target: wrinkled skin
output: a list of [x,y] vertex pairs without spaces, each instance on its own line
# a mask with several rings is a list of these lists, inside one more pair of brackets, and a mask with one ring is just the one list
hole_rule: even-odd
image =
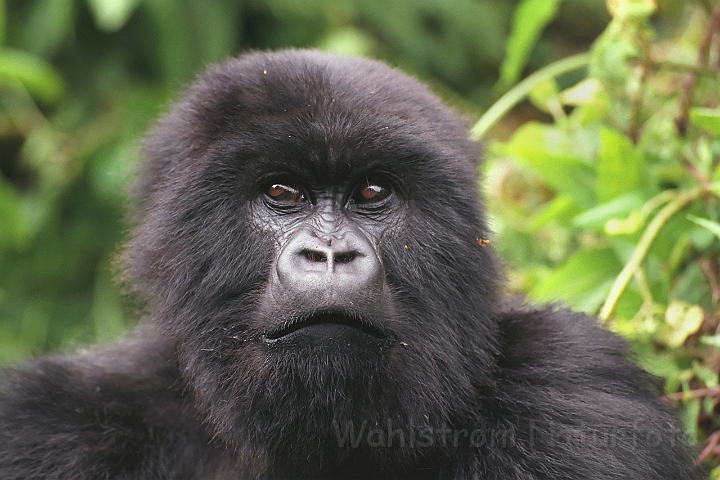
[[690,454],[671,414],[657,401],[650,377],[626,360],[625,343],[597,327],[594,320],[567,310],[505,302],[498,291],[502,276],[492,249],[476,184],[478,147],[467,139],[467,126],[419,83],[380,63],[305,51],[248,54],[212,68],[198,79],[149,135],[135,195],[134,229],[123,255],[127,283],[148,314],[136,333],[124,341],[73,355],[40,358],[6,372],[0,393],[0,478],[216,479],[291,478],[691,479]]

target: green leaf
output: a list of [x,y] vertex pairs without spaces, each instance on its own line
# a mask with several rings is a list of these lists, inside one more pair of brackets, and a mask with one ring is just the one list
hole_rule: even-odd
[[[697,264],[690,262],[676,274],[673,279],[674,286],[672,288],[672,292],[673,298],[684,301],[691,304],[700,304],[705,303],[710,299],[711,295],[710,288],[706,276]],[[683,247],[685,247],[682,251],[686,252],[692,247],[680,238],[678,242]],[[686,254],[682,260],[689,258]],[[669,292],[662,292],[664,296]],[[680,252],[672,254],[677,256]],[[667,302],[667,298],[663,301]]]
[[597,169],[597,195],[598,203],[604,203],[641,187],[643,175],[643,158],[641,153],[626,136],[614,130],[604,127],[600,132],[601,149]]
[[675,300],[667,308],[665,314],[665,319],[667,324],[670,328],[667,329],[663,338],[664,342],[670,347],[676,348],[684,344],[688,337],[698,331],[702,324],[704,319],[704,313],[701,307],[689,304],[679,300]]
[[572,217],[578,210],[571,198],[565,195],[557,195],[535,215],[527,221],[527,230],[533,232],[545,227],[553,221],[562,221],[568,216]]
[[695,107],[690,110],[690,119],[692,123],[711,134],[720,135],[720,109],[716,109]]
[[532,104],[545,113],[554,114],[557,109],[561,110],[561,106],[558,100],[559,88],[556,80],[551,78],[552,79],[547,79],[537,85],[530,91],[529,98]]
[[645,197],[640,192],[634,191],[612,199],[595,207],[585,211],[574,218],[572,222],[574,226],[581,228],[604,227],[608,221],[617,218],[626,218],[633,212],[639,210],[645,202]]
[[51,65],[39,57],[15,49],[1,48],[0,53],[0,84],[15,86],[17,82],[23,85],[30,93],[34,97],[42,102],[51,103],[58,101],[64,93],[65,85],[62,78]]
[[718,385],[719,375],[712,369],[705,366],[695,360],[692,365],[692,369],[698,379],[699,378],[703,382],[706,387],[712,388]]
[[579,251],[572,255],[561,265],[554,270],[548,277],[544,279],[530,292],[530,296],[537,301],[552,301],[565,300],[571,307],[587,312],[594,313],[599,308],[608,292],[615,277],[622,267],[614,253],[609,249]]
[[602,93],[603,86],[597,79],[591,78],[583,80],[577,84],[563,91],[560,96],[560,100],[563,104],[568,105],[577,106],[597,102]]
[[95,19],[95,22],[98,28],[106,32],[113,32],[117,31],[124,26],[137,8],[142,0],[87,0],[88,5]]
[[644,222],[644,218],[640,212],[635,211],[630,213],[626,218],[614,218],[607,221],[604,227],[604,230],[607,235],[629,235],[638,231],[642,226]]
[[711,336],[704,336],[700,338],[700,342],[704,344],[712,346],[718,349],[720,349],[720,335],[713,335]]
[[554,19],[557,14],[559,6],[562,0],[523,0],[515,10],[511,33],[506,46],[506,55],[501,67],[501,74],[500,81],[502,85],[508,86],[517,82],[526,64],[532,49],[536,43],[545,27]]
[[511,138],[505,146],[503,152],[528,166],[541,176],[543,180],[557,192],[567,194],[579,207],[588,208],[594,204],[595,179],[592,167],[582,158],[573,153],[578,147],[573,139],[560,130],[552,127],[535,122],[529,122],[520,128]]
[[343,28],[331,30],[319,44],[319,48],[326,51],[338,53],[347,56],[367,56],[371,54],[373,46],[373,38],[360,29],[354,28]]
[[688,214],[687,213],[686,218],[695,223],[705,228],[714,234],[720,239],[720,223],[716,222],[706,219],[701,218]]

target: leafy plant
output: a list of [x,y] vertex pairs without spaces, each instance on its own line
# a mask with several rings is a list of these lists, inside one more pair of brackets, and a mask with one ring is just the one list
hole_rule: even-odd
[[[564,301],[571,306],[597,315],[612,329],[630,338],[641,364],[664,380],[667,401],[678,404],[691,438],[706,442],[698,462],[718,463],[720,433],[718,373],[720,369],[720,81],[720,4],[708,1],[689,2],[680,9],[680,19],[660,37],[651,20],[657,6],[655,0],[607,0],[612,20],[588,53],[568,58],[537,71],[512,88],[474,125],[473,136],[481,139],[516,104],[527,98],[549,121],[527,121],[507,141],[490,141],[485,173],[494,212],[495,245],[513,265],[509,288],[540,301]],[[535,31],[548,22],[546,17],[533,15],[532,0],[525,0],[517,9],[516,27],[535,23]],[[531,45],[526,41],[510,41],[507,62],[516,72]],[[560,87],[567,73],[583,68],[588,72],[578,83]],[[720,467],[713,470],[711,478],[720,478]]]

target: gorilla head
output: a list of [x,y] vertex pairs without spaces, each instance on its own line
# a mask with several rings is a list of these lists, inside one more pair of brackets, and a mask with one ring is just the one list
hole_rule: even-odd
[[497,329],[492,320],[498,275],[492,253],[477,242],[489,234],[477,199],[476,172],[479,149],[466,138],[467,127],[421,84],[378,62],[305,51],[248,54],[208,70],[160,122],[146,142],[146,161],[136,192],[139,199],[134,234],[125,253],[131,283],[147,303],[151,317],[177,345],[183,379],[216,436],[231,443],[246,467],[258,472],[279,464],[291,471],[313,464],[304,474],[317,475],[322,464],[335,463],[352,454],[380,465],[400,466],[413,460],[418,449],[366,450],[339,445],[337,436],[351,421],[356,431],[398,425],[442,430],[471,410],[495,360]]

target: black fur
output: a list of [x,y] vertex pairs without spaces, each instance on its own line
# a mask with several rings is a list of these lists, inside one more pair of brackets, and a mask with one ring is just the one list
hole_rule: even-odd
[[[74,355],[40,358],[6,372],[0,392],[0,479],[177,479],[304,478],[681,479],[691,479],[690,452],[671,414],[657,399],[649,377],[626,359],[626,345],[583,315],[556,308],[504,304],[498,293],[501,275],[491,248],[477,241],[489,237],[476,187],[477,146],[467,139],[467,126],[420,84],[380,63],[305,51],[248,54],[210,69],[197,80],[148,137],[141,175],[136,187],[135,228],[123,256],[127,282],[149,312],[141,327],[126,341]],[[328,288],[304,287],[305,273],[288,283],[276,274],[284,250],[297,241],[304,262],[315,262],[307,247],[325,222],[337,222],[339,232],[362,244],[350,257],[378,257],[364,288],[333,284]],[[345,202],[356,182],[378,172],[393,186],[391,198],[371,209]],[[341,307],[343,325],[298,337],[303,341],[274,343],[273,332],[288,332],[303,318]],[[292,176],[318,198],[286,208],[266,199],[267,181]],[[318,213],[326,198],[334,213]]]

